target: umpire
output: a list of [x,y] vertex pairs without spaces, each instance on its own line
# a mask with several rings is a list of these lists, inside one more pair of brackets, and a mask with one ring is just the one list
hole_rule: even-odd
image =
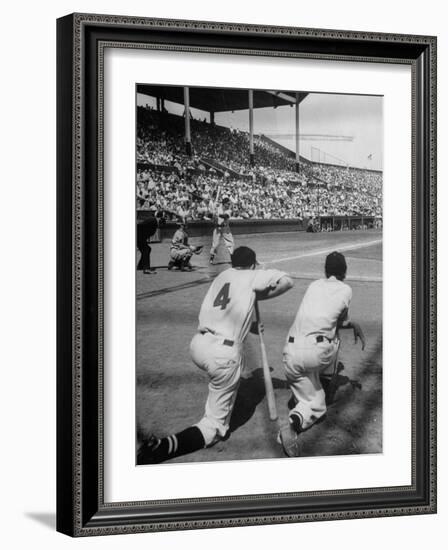
[[137,270],[143,270],[143,274],[156,274],[156,271],[150,267],[150,260],[151,248],[149,244],[151,237],[156,233],[158,226],[158,222],[155,216],[156,209],[153,205],[148,212],[148,216],[143,218],[142,214],[140,214],[140,219],[137,217],[137,247],[141,254],[141,256],[137,266]]

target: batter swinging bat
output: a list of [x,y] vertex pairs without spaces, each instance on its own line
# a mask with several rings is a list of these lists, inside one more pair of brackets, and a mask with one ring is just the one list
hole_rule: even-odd
[[258,329],[262,362],[264,381],[270,419],[275,422],[278,433],[279,441],[282,445],[284,451],[287,456],[292,457],[300,456],[300,451],[297,433],[292,428],[289,422],[285,425],[280,425],[278,417],[274,392],[273,387],[263,334],[263,329],[258,304],[258,302],[255,302],[255,310]]
[[215,208],[217,208],[219,198],[221,190],[221,186],[219,184],[218,187],[214,203]]

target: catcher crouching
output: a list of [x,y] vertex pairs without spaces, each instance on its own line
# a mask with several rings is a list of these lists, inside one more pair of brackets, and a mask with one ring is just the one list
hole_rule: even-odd
[[201,253],[203,245],[197,246],[190,245],[187,232],[186,233],[187,224],[185,220],[178,222],[178,226],[179,226],[174,235],[171,242],[170,253],[170,259],[168,265],[168,269],[170,270],[176,267],[182,271],[191,271],[193,267],[190,262],[192,255]]

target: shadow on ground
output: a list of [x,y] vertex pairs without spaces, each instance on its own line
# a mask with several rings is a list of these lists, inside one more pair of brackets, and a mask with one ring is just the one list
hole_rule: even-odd
[[315,425],[300,436],[303,443],[303,456],[316,456],[348,454],[375,453],[382,452],[382,386],[381,382],[382,346],[382,341],[379,337],[373,350],[358,367],[356,380],[342,374],[343,368],[339,370],[333,382],[330,377],[321,377],[322,382],[327,398],[328,411],[324,421]]
[[[326,396],[328,412],[324,418],[300,436],[303,444],[303,456],[377,453],[382,451],[382,397],[381,374],[382,341],[379,337],[371,352],[356,369],[357,374],[356,378],[345,374],[344,365],[340,362],[335,375],[322,375],[321,380]],[[265,399],[265,389],[262,369],[257,367],[248,378],[242,378],[230,423],[229,435],[248,422],[255,413],[257,407]],[[277,394],[278,408],[282,409],[282,398],[289,390],[286,381],[279,378],[273,378],[273,385]],[[288,410],[295,405],[292,395],[287,403]]]
[[[233,432],[248,422],[255,412],[257,407],[265,397],[266,395],[262,368],[258,368],[253,371],[250,377],[241,379],[230,422],[229,434]],[[272,380],[274,388],[287,388],[286,381],[274,377]]]
[[39,523],[52,530],[56,530],[56,514],[48,512],[49,513],[39,512],[26,512],[25,516]]

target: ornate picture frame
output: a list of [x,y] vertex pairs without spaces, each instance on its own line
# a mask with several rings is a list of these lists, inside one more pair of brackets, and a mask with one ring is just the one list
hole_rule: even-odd
[[[436,37],[220,23],[84,14],[73,14],[57,20],[57,202],[58,262],[57,285],[58,298],[57,403],[57,530],[71,536],[84,536],[233,526],[436,513],[436,41]],[[104,449],[103,444],[104,398],[104,193],[103,170],[104,136],[104,52],[107,46],[134,50],[146,47],[164,51],[211,52],[218,55],[228,54],[408,65],[412,72],[412,214],[412,321],[412,397],[412,480],[411,485],[298,492],[153,500],[149,491],[146,501],[106,502],[104,498]]]

